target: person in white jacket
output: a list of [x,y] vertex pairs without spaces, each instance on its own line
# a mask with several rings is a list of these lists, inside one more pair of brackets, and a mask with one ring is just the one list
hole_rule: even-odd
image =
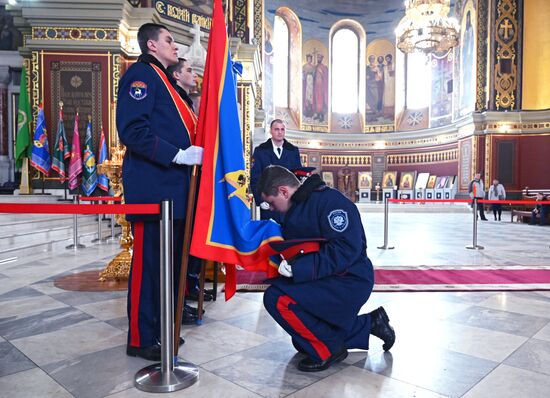
[[[506,197],[506,193],[503,185],[499,183],[498,179],[494,179],[492,184],[490,188],[489,187],[488,198],[490,200],[504,200]],[[494,216],[494,220],[497,221],[497,213],[498,215],[498,221],[501,221],[502,207],[501,203],[492,203],[492,209]]]

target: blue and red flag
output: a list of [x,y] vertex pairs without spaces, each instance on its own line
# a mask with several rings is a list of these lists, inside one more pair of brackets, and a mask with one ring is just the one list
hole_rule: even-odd
[[32,153],[30,162],[33,167],[48,176],[51,166],[51,159],[49,151],[49,146],[46,128],[44,113],[42,105],[40,106],[37,118],[36,127],[33,139]]
[[192,255],[209,260],[226,263],[226,300],[235,293],[235,263],[251,271],[264,271],[270,276],[277,274],[277,269],[269,265],[269,256],[276,252],[268,245],[270,241],[282,240],[280,226],[271,220],[255,221],[251,220],[247,191],[248,183],[245,176],[245,165],[235,85],[221,0],[214,0],[212,27],[210,33],[197,132],[195,144],[204,148],[200,187],[196,210],[193,234],[190,251]]
[[59,174],[60,183],[64,183],[66,179],[65,160],[71,156],[71,152],[69,150],[64,128],[63,115],[62,108],[59,112],[59,117],[58,126],[55,144],[54,148],[52,168]]
[[93,193],[95,189],[98,184],[98,179],[96,163],[95,156],[93,152],[93,144],[92,129],[91,116],[89,116],[89,120],[87,125],[85,141],[85,149],[83,155],[83,175],[82,188],[84,191],[85,195],[89,196]]
[[76,188],[81,184],[82,164],[81,148],[80,144],[79,127],[79,116],[78,111],[75,116],[72,143],[72,148],[70,154],[70,159],[68,171],[68,187],[72,190]]
[[[103,163],[108,157],[107,153],[107,149],[104,132],[102,125],[101,127],[100,141],[99,148],[98,165]],[[98,187],[105,192],[109,192],[109,180],[105,174],[99,174],[98,181]]]

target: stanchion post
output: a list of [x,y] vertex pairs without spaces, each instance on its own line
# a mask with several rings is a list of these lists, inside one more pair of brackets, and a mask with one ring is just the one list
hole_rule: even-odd
[[384,200],[384,242],[383,246],[379,246],[378,249],[389,250],[394,249],[394,247],[392,246],[388,246],[388,229],[389,221],[388,223],[389,213],[389,203],[388,198],[385,197]]
[[[118,241],[115,236],[115,223],[115,215],[113,214],[111,214],[110,221],[110,225],[111,233],[110,237],[105,240],[107,242],[116,242]],[[114,205],[114,202],[113,203]]]
[[198,367],[192,363],[180,362],[178,357],[173,357],[174,350],[173,345],[173,286],[172,282],[173,266],[173,238],[172,234],[173,222],[173,201],[166,200],[161,202],[160,249],[161,315],[161,363],[147,366],[136,373],[134,381],[136,388],[148,392],[156,393],[177,391],[193,385],[198,379]]
[[[100,214],[98,214],[98,221],[97,238],[92,240],[93,243],[98,242],[99,244],[103,242],[102,237],[102,215]],[[103,202],[102,200],[98,200],[98,204],[103,204]]]
[[473,204],[473,238],[472,245],[466,246],[467,249],[478,250],[482,250],[485,248],[484,247],[477,244],[477,211],[478,213],[477,203],[478,199],[474,197]]
[[[80,249],[85,248],[85,245],[78,243],[78,222],[77,213],[73,213],[73,244],[66,246],[66,249],[71,249],[76,250]],[[74,194],[73,199],[73,204],[79,204],[79,196]]]

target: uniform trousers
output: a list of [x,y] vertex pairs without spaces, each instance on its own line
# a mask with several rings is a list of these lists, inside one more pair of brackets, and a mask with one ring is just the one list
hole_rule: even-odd
[[294,343],[312,358],[324,361],[332,355],[341,351],[343,347],[349,349],[353,348],[367,350],[369,346],[369,340],[371,325],[371,318],[369,314],[357,316],[351,320],[342,320],[342,324],[338,325],[331,324],[309,312],[298,303],[276,286],[270,286],[264,294],[264,305],[268,312],[283,329],[291,336]]
[[[128,345],[135,347],[148,347],[160,342],[161,321],[160,316],[160,225],[159,221],[132,222],[132,231],[134,238],[132,262],[129,278],[127,308],[129,322],[128,339]],[[174,220],[173,231],[173,284],[174,298],[177,297],[177,288],[179,281],[179,276],[182,257],[184,228],[184,220]]]

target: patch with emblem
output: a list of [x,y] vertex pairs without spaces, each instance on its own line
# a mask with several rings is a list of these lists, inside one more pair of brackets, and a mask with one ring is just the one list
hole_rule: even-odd
[[147,84],[143,82],[139,81],[135,81],[131,83],[129,92],[130,96],[136,100],[140,100],[144,99],[147,95]]
[[337,209],[332,211],[328,216],[329,223],[332,229],[338,232],[344,232],[348,226],[348,217],[347,212],[341,209]]

